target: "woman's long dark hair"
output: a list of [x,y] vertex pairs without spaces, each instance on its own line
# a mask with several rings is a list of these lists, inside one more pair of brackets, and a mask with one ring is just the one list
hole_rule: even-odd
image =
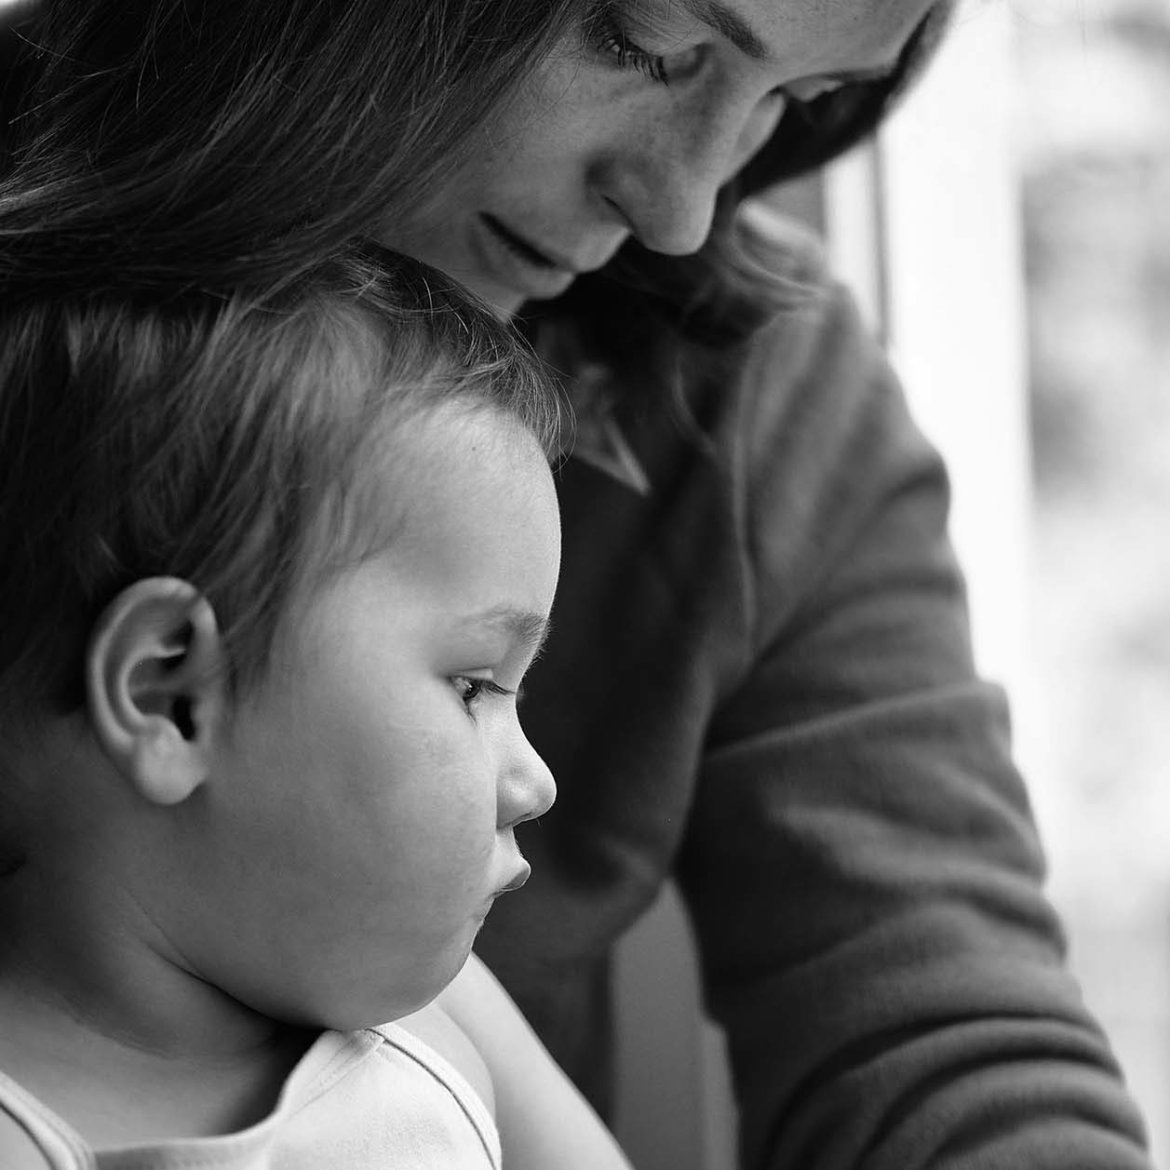
[[371,233],[457,165],[470,130],[549,47],[573,8],[573,0],[90,0],[33,0],[0,35],[0,264],[6,240],[21,237],[20,259],[43,279],[103,276],[112,285],[167,288],[184,283],[217,287],[269,286],[319,261],[355,235]]
[[[4,274],[5,238],[34,231],[44,246],[20,249],[23,264],[36,266],[39,276],[104,273],[107,283],[164,288],[185,283],[222,287],[279,281],[318,261],[353,234],[376,233],[420,191],[445,181],[476,126],[582,11],[582,0],[256,0],[122,0],[33,0],[26,23],[8,34],[10,81],[0,87],[0,133],[20,182],[0,184],[0,280]],[[778,308],[781,287],[754,258],[734,213],[744,196],[817,167],[870,134],[921,70],[944,30],[955,0],[936,0],[887,79],[843,87],[786,113],[771,140],[720,196],[711,238],[693,257],[662,257],[631,241],[602,272],[580,279],[564,298],[536,308],[526,325],[535,336],[568,329],[596,359],[645,374],[679,340],[717,348],[747,335]],[[53,232],[43,230],[50,208]]]

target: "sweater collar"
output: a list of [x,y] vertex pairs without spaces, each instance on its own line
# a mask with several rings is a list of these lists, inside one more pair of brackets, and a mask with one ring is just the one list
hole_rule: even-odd
[[651,483],[643,465],[633,450],[614,413],[612,392],[606,390],[612,373],[602,364],[584,362],[574,372],[572,398],[575,415],[575,438],[570,456],[596,469],[639,496],[649,496]]

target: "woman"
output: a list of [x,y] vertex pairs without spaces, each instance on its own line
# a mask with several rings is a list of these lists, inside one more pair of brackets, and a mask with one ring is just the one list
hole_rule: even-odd
[[559,476],[566,550],[553,639],[532,677],[524,724],[559,780],[559,806],[524,839],[535,873],[526,891],[498,908],[478,945],[567,1069],[604,1106],[608,1071],[608,977],[612,944],[673,874],[686,897],[701,949],[707,1004],[730,1038],[745,1167],[1143,1167],[1141,1122],[1063,964],[1060,930],[1041,893],[1043,863],[1024,792],[1010,760],[1002,696],[973,675],[960,577],[947,542],[945,472],[912,425],[890,371],[802,234],[739,209],[746,195],[832,157],[874,126],[928,57],[948,16],[949,0],[500,0],[213,2],[95,0],[80,14],[44,0],[45,16],[28,21],[8,89],[10,174],[3,199],[53,189],[73,224],[35,264],[151,286],[279,281],[359,230],[450,271],[521,327],[563,376],[581,417],[578,445]]

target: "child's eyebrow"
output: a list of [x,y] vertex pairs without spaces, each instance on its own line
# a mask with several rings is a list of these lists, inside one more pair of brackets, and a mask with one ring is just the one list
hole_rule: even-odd
[[461,625],[489,626],[497,628],[534,655],[538,654],[550,632],[550,620],[542,614],[506,605],[499,605],[467,616],[462,620]]

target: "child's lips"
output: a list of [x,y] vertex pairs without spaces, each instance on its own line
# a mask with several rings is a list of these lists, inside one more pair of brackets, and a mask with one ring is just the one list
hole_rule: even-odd
[[497,890],[497,895],[518,889],[525,884],[531,872],[531,868],[528,862],[521,859],[514,875],[503,885]]

